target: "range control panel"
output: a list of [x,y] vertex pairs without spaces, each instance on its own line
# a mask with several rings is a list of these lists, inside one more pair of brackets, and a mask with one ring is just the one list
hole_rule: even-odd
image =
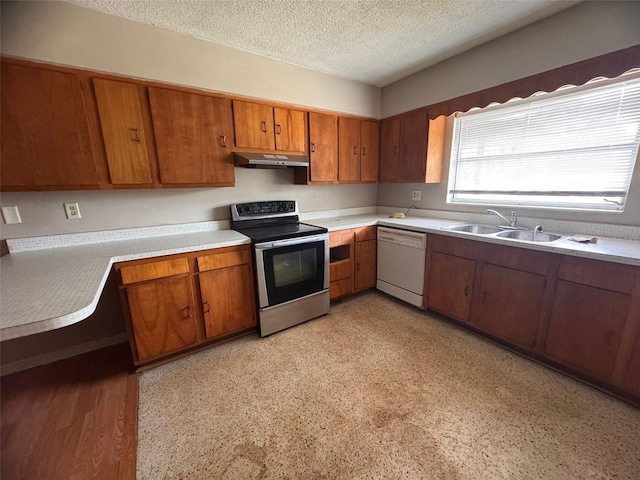
[[293,215],[298,215],[297,201],[265,201],[263,202],[255,202],[236,204],[231,205],[232,219],[235,220],[262,218],[267,218],[276,216]]

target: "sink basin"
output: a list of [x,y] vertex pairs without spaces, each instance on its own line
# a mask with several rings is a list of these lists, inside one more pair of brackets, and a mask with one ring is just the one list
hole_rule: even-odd
[[528,241],[537,242],[553,242],[561,239],[563,236],[556,234],[543,232],[539,232],[518,230],[511,230],[509,231],[504,231],[496,235],[497,237]]
[[500,229],[496,227],[492,226],[476,225],[470,224],[468,225],[461,225],[450,227],[448,228],[453,231],[472,233],[477,234],[482,234],[486,235],[495,233],[500,231]]

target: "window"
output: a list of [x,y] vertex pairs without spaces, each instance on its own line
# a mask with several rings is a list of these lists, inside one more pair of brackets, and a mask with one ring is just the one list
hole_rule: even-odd
[[582,87],[565,88],[549,94],[540,94],[529,98],[459,114],[455,118],[447,203],[543,207],[622,212],[624,208],[640,144],[640,74],[622,76],[614,80],[593,82]]

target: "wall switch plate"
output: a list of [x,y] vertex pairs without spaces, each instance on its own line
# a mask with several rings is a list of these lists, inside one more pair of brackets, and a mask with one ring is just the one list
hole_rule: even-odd
[[63,203],[64,207],[67,220],[68,219],[77,219],[81,218],[81,216],[79,208],[77,201],[76,203]]
[[21,217],[18,210],[18,206],[9,206],[5,207],[1,207],[2,214],[3,220],[5,224],[17,224],[22,223]]
[[411,200],[417,200],[417,201],[421,200],[421,193],[423,193],[419,190],[413,190],[411,196]]

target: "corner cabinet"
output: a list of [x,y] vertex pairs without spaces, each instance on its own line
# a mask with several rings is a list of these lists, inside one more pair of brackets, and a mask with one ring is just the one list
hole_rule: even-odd
[[203,345],[222,341],[255,331],[257,316],[253,286],[253,270],[249,245],[150,259],[119,263],[114,267],[118,274],[122,301],[135,366],[141,366],[188,351]]
[[429,120],[426,111],[421,110],[390,119],[381,121],[380,146],[380,183],[439,183],[442,178],[442,168],[444,144],[444,133],[446,117],[442,116],[434,120]]
[[97,154],[100,147],[94,126],[95,118],[90,107],[92,100],[87,82],[75,73],[49,69],[44,66],[29,66],[2,61],[0,75],[2,80],[1,97],[1,173],[2,189],[6,191],[45,190],[99,189],[106,180],[101,175],[101,160]]

